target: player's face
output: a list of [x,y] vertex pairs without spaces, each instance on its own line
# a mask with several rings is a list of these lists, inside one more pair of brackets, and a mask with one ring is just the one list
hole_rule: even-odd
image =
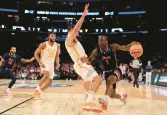
[[53,43],[54,43],[56,39],[56,35],[52,33],[52,34],[49,35],[49,41]]
[[10,51],[10,53],[15,54],[16,52],[16,48],[14,47],[12,47]]
[[98,45],[101,47],[108,45],[108,41],[106,37],[100,37],[98,40]]

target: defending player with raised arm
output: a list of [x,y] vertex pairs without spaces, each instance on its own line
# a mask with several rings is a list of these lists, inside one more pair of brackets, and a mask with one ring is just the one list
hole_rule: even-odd
[[88,61],[87,56],[83,47],[77,38],[80,29],[82,25],[86,15],[87,15],[88,11],[89,4],[86,4],[85,7],[83,14],[77,23],[74,28],[72,27],[69,28],[69,30],[67,38],[65,42],[65,46],[70,56],[74,63],[74,68],[76,72],[79,76],[81,76],[84,81],[84,88],[85,88],[87,92],[86,97],[86,101],[84,106],[83,109],[89,111],[98,112],[102,112],[102,110],[101,108],[97,108],[94,102],[94,97],[96,92],[100,85],[102,81],[100,77],[91,65],[88,65],[87,62]]

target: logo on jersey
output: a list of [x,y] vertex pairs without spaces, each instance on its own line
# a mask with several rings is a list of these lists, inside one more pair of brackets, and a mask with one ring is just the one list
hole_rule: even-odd
[[107,65],[109,64],[109,59],[111,59],[111,57],[109,56],[103,56],[102,59],[104,61],[108,64]]
[[56,51],[50,48],[48,48],[49,57],[54,57],[55,52]]

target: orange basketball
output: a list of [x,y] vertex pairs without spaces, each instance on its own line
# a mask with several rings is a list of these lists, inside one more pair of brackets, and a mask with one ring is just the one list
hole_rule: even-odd
[[137,58],[141,57],[143,53],[143,49],[142,45],[138,42],[134,42],[130,48],[130,50],[129,51],[131,56],[135,58]]

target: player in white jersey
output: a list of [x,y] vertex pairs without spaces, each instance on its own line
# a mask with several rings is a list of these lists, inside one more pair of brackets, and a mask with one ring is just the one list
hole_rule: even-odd
[[[40,98],[40,93],[46,89],[51,85],[53,77],[54,77],[54,65],[58,71],[60,66],[59,62],[60,58],[59,60],[60,48],[60,44],[56,43],[55,41],[56,37],[55,33],[51,32],[52,33],[49,33],[48,37],[48,41],[41,43],[37,49],[36,50],[34,54],[34,56],[38,62],[41,68],[41,71],[43,74],[44,75],[42,79],[39,83],[39,84],[35,90],[33,94],[33,97],[36,98]],[[40,53],[40,58],[39,56]]]
[[74,63],[74,68],[77,74],[83,78],[84,82],[84,88],[85,88],[87,92],[86,97],[86,101],[84,106],[83,109],[89,111],[98,112],[102,112],[102,110],[101,108],[97,108],[94,102],[94,96],[98,89],[102,81],[101,77],[99,76],[92,66],[87,64],[88,62],[87,56],[83,47],[79,41],[78,41],[76,37],[77,37],[80,29],[84,20],[85,16],[87,15],[88,11],[89,4],[86,4],[85,9],[82,16],[81,17],[77,23],[73,29],[73,27],[69,28],[69,30],[67,38],[65,42],[65,45],[68,52]]

